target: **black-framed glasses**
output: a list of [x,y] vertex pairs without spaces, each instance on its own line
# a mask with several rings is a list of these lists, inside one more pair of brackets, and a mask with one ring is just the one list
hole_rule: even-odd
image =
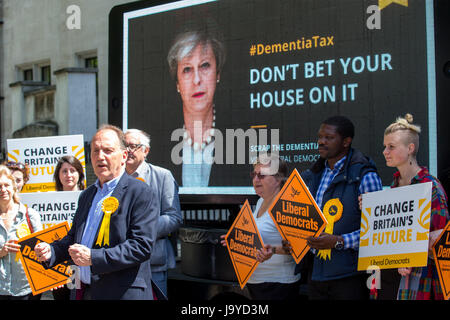
[[251,173],[250,171],[250,175],[251,179],[255,179],[253,178],[258,177],[259,180],[261,180],[268,176],[275,176],[276,174],[273,175],[269,174],[262,174],[259,172],[252,171]]
[[145,146],[143,145],[145,144],[128,144],[127,147],[128,150],[132,152],[134,152],[141,147]]

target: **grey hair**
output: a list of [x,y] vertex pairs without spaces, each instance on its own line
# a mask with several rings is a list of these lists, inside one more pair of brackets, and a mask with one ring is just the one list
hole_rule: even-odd
[[226,54],[226,50],[221,37],[214,27],[205,26],[203,29],[193,30],[180,33],[175,39],[169,50],[167,58],[170,73],[173,79],[177,80],[177,74],[178,62],[187,56],[200,44],[204,47],[210,45],[213,51],[216,60],[217,74],[220,74],[225,61]]
[[150,144],[151,138],[150,140],[150,135],[143,131],[138,129],[129,129],[125,132],[125,136],[128,134],[138,135],[140,144],[142,144],[147,147],[150,148]]

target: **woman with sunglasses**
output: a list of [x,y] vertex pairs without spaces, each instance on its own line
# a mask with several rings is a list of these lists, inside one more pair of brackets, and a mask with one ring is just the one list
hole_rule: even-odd
[[6,166],[0,165],[0,300],[35,300],[31,293],[31,289],[21,263],[17,258],[17,253],[20,249],[20,245],[17,243],[18,239],[26,236],[34,232],[42,230],[42,225],[39,213],[32,209],[27,207],[19,201],[18,194],[18,190],[15,184],[15,178]]
[[[286,181],[288,177],[288,170],[286,162],[275,155],[268,155],[264,154],[259,156],[253,165],[253,170],[251,174],[252,181],[255,192],[260,198],[257,203],[254,213],[256,224],[264,244],[264,249],[257,251],[257,259],[260,263],[246,284],[252,300],[291,300],[297,297],[299,290],[299,286],[300,274],[295,275],[294,272],[296,264],[289,252],[285,251],[282,246],[282,238],[275,225],[268,211],[268,209]],[[226,245],[223,239],[221,244]]]
[[16,189],[17,187],[18,192],[22,192],[23,186],[27,183],[29,179],[28,166],[22,163],[18,162],[16,162],[9,161],[3,163],[11,172],[13,176],[15,179]]

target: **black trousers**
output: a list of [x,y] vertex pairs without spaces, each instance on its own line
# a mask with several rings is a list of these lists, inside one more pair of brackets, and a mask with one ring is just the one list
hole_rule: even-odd
[[324,281],[317,281],[309,280],[308,287],[309,293],[308,295],[310,300],[369,300],[369,290],[366,283],[369,275],[363,274],[359,275],[339,279]]
[[252,300],[293,300],[297,298],[299,294],[299,281],[295,282],[286,284],[273,282],[266,282],[258,284],[253,284],[247,283],[246,285],[249,291]]
[[396,268],[394,269],[384,269],[380,270],[380,289],[378,289],[378,300],[397,300],[397,294],[401,279],[401,275],[398,273],[398,269]]
[[31,293],[23,296],[16,296],[4,295],[0,295],[0,300],[40,300],[40,296],[42,295],[33,296]]

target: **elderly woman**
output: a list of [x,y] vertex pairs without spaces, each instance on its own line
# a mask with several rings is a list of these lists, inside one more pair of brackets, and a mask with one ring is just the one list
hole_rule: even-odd
[[[260,263],[251,276],[247,283],[247,287],[253,300],[291,300],[297,297],[299,289],[300,274],[294,275],[296,264],[289,251],[284,249],[282,245],[282,238],[275,225],[275,224],[268,211],[269,208],[284,184],[288,177],[288,170],[286,162],[275,155],[269,155],[263,154],[258,157],[253,166],[253,170],[251,174],[254,189],[256,193],[260,198],[257,202],[254,214],[256,224],[262,238],[265,247],[257,252],[257,259]],[[226,245],[225,240],[222,240],[222,245]]]
[[16,253],[20,250],[20,245],[17,244],[18,239],[37,231],[42,230],[42,225],[39,213],[32,209],[20,203],[14,177],[11,172],[6,166],[0,165],[0,266],[0,300],[27,300],[32,299],[31,289],[29,285],[21,263],[16,257]]
[[84,171],[82,165],[78,159],[73,156],[62,156],[58,162],[55,169],[54,178],[56,185],[56,191],[79,191],[85,189],[84,180]]
[[4,164],[12,173],[15,179],[16,185],[18,192],[22,191],[24,185],[28,182],[29,178],[29,170],[27,165],[19,162],[15,162],[9,161],[4,163]]
[[[394,188],[419,183],[432,182],[432,196],[430,226],[430,236],[429,247],[431,247],[449,219],[448,204],[447,196],[439,180],[430,174],[427,168],[418,164],[416,156],[419,149],[419,141],[420,127],[413,124],[412,115],[408,114],[403,118],[399,118],[386,128],[384,135],[384,149],[383,153],[387,166],[398,168],[390,188]],[[414,268],[403,268],[390,270],[382,270],[381,277],[381,288],[379,292],[379,299],[431,300],[442,300],[443,296],[435,264],[433,260],[429,258],[427,266]]]
[[194,31],[188,31],[178,35],[169,51],[167,59],[171,75],[176,80],[176,87],[182,102],[184,125],[184,142],[182,152],[182,186],[208,186],[213,159],[214,145],[215,111],[214,97],[217,85],[220,81],[220,75],[225,59],[225,49],[223,44],[216,35],[213,28],[207,27]]

